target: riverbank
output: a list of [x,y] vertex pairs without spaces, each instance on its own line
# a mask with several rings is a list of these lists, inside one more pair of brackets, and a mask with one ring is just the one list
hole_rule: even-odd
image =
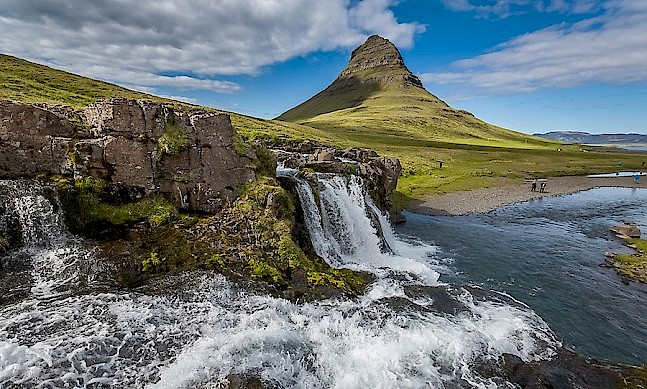
[[419,201],[412,201],[405,205],[405,209],[413,212],[431,215],[462,215],[472,213],[482,213],[491,211],[505,205],[550,196],[554,196],[574,193],[599,187],[612,187],[647,188],[647,180],[644,176],[637,185],[635,184],[632,177],[598,177],[576,176],[564,176],[551,178],[539,182],[546,182],[545,192],[531,192],[531,181],[512,184],[507,183],[499,186],[445,194],[428,196]]

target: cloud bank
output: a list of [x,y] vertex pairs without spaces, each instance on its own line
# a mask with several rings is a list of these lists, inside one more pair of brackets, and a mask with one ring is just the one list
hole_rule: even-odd
[[399,23],[390,8],[396,0],[328,0],[324,1],[296,0],[166,0],[153,1],[105,0],[98,1],[76,0],[4,0],[0,17],[0,51],[68,71],[142,90],[170,87],[178,91],[201,89],[220,92],[239,91],[240,86],[232,82],[216,79],[227,75],[256,74],[265,66],[320,50],[331,50],[355,46],[372,33],[383,35],[403,47],[412,47],[414,35],[424,31],[424,26],[414,23]]
[[466,12],[476,12],[478,16],[488,18],[492,17],[505,18],[515,15],[526,13],[530,11],[547,12],[572,13],[576,14],[592,12],[600,7],[600,0],[496,0],[484,4],[481,2],[473,0],[441,0],[445,7],[453,11]]
[[565,88],[590,83],[605,83],[620,84],[647,83],[647,0],[613,0],[605,3],[602,15],[573,24],[561,24],[520,36],[498,46],[488,53],[453,63],[453,71],[420,74],[422,81],[438,84],[452,84],[459,90],[483,94],[531,92],[543,88]]

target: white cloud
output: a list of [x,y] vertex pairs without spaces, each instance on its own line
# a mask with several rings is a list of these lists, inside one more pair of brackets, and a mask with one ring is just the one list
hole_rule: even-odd
[[3,0],[0,22],[0,51],[78,73],[135,87],[172,87],[179,90],[202,89],[224,92],[239,91],[240,86],[228,81],[216,80],[219,75],[257,74],[264,66],[320,50],[332,50],[356,46],[372,33],[378,33],[404,47],[411,47],[415,34],[425,29],[417,23],[399,23],[390,8],[397,0],[330,0],[322,1],[300,0],[174,0],[145,1],[111,0],[94,1],[79,0]]
[[549,12],[572,13],[577,14],[590,12],[599,8],[601,1],[597,0],[494,0],[484,4],[474,0],[441,0],[445,7],[451,10],[461,12],[476,12],[479,17],[490,17],[495,16],[501,18],[506,18],[513,15],[526,13],[532,10],[542,12]]
[[453,71],[445,72],[426,73],[419,75],[424,82],[455,85],[460,94],[470,89],[475,93],[507,93],[528,92],[543,88],[559,88],[599,82],[621,84],[647,82],[647,0],[614,0],[607,3],[601,16],[570,25],[563,24],[519,36],[495,48],[492,52],[469,59],[456,62]]

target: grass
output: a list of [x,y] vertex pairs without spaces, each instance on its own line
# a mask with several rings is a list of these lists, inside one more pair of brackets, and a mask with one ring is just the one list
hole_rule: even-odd
[[610,264],[615,268],[619,275],[626,279],[640,281],[638,282],[647,283],[647,240],[641,239],[628,238],[624,241],[629,245],[636,247],[636,254],[615,254]]
[[[640,169],[647,156],[621,152],[617,149],[563,144],[503,129],[483,122],[463,111],[453,109],[423,89],[409,85],[403,86],[376,82],[384,73],[369,69],[335,89],[326,91],[281,117],[295,122],[259,119],[235,113],[193,106],[133,91],[111,84],[64,72],[9,56],[0,55],[0,98],[28,102],[43,102],[68,105],[78,109],[99,100],[112,97],[122,97],[151,100],[186,109],[205,109],[229,114],[239,137],[244,141],[261,138],[277,145],[309,139],[319,144],[340,147],[361,147],[374,149],[381,154],[399,158],[405,170],[397,188],[397,198],[402,202],[423,198],[428,195],[499,185],[520,180],[524,178],[611,172],[620,170],[617,161],[623,160],[622,170]],[[399,77],[402,73],[401,67],[387,71],[386,76]],[[443,168],[439,169],[439,160],[443,160]]]
[[371,69],[358,72],[350,79],[339,78],[330,86],[309,100],[280,116],[279,119],[291,121],[306,127],[295,129],[304,131],[315,127],[320,138],[324,133],[325,143],[339,147],[360,147],[371,148],[383,155],[395,156],[401,160],[404,170],[397,188],[397,199],[402,203],[432,195],[516,183],[525,178],[577,175],[640,169],[647,156],[611,148],[569,145],[493,126],[478,119],[468,112],[452,108],[425,90],[414,85],[391,81],[408,70],[401,68]]

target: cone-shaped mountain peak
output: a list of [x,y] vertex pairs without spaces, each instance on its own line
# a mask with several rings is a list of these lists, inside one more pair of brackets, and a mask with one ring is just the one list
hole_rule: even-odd
[[366,41],[352,52],[350,60],[348,64],[338,76],[338,80],[351,77],[356,77],[362,80],[373,80],[387,82],[395,82],[399,84],[409,84],[417,87],[424,88],[419,79],[409,71],[405,64],[400,52],[395,45],[388,40],[377,35],[372,35]]
[[278,119],[288,121],[297,121],[313,117],[322,114],[359,106],[368,99],[377,95],[387,93],[392,96],[399,94],[423,94],[443,105],[445,104],[427,92],[424,88],[422,83],[405,65],[401,54],[394,44],[388,40],[374,34],[353,51],[349,62],[331,85],[307,101],[281,115]]

